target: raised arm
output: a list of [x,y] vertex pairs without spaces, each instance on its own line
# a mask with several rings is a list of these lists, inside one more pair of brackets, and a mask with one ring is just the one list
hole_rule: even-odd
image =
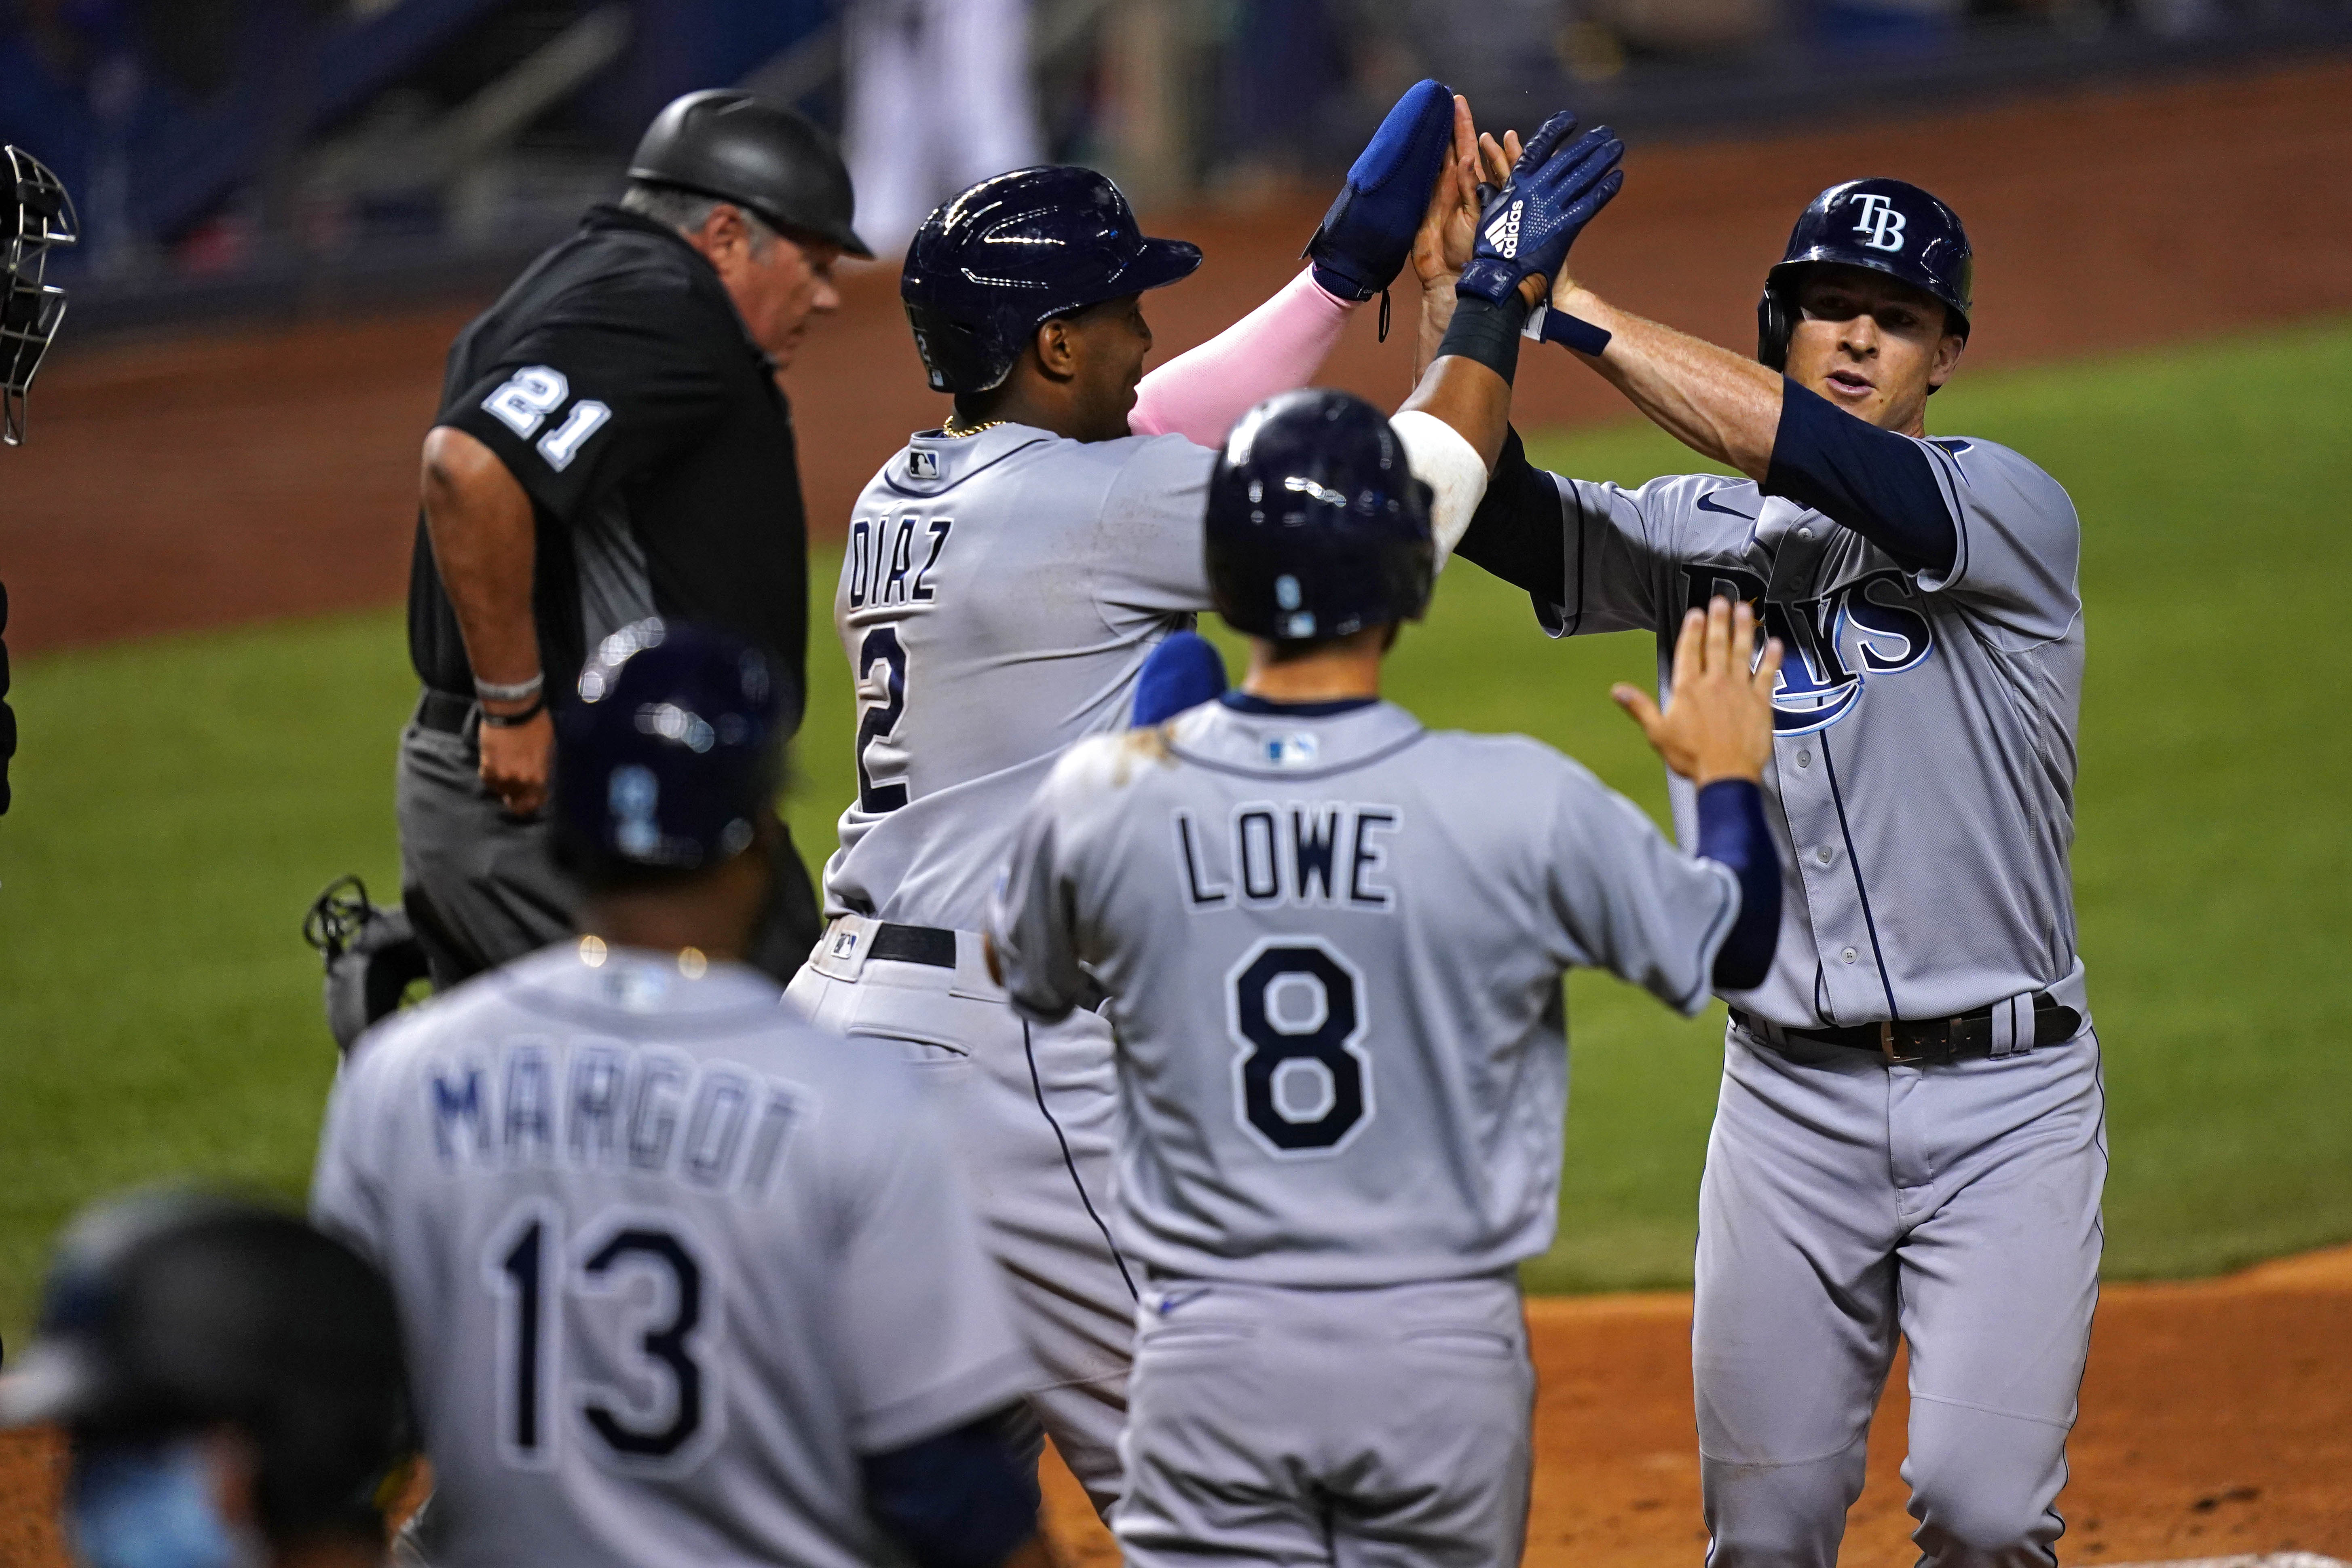
[[1429,205],[1429,194],[1455,143],[1466,148],[1472,137],[1467,105],[1433,80],[1423,80],[1402,96],[1351,168],[1341,192],[1308,244],[1309,264],[1269,300],[1221,334],[1152,371],[1139,384],[1129,428],[1140,435],[1180,434],[1202,446],[1219,446],[1236,419],[1265,398],[1308,384],[1319,371],[1359,305],[1382,296],[1382,331],[1386,331],[1386,291],[1413,249]]
[[[1621,188],[1622,143],[1604,126],[1576,137],[1577,121],[1564,111],[1549,120],[1527,143],[1508,180],[1487,205],[1468,261],[1454,286],[1454,304],[1436,356],[1392,421],[1414,470],[1435,492],[1433,519],[1441,563],[1466,530],[1506,441],[1521,329],[1581,229]],[[1458,209],[1465,182],[1475,186],[1478,163],[1475,150],[1450,163],[1432,200],[1431,221],[1443,225]]]
[[1863,535],[1908,569],[1947,572],[1952,567],[1958,545],[1956,526],[1927,455],[1909,434],[1881,428],[1840,408],[1793,378],[1740,354],[1618,309],[1565,278],[1553,292],[1552,305],[1610,333],[1601,353],[1577,353],[1650,419],[1695,450],[1757,479],[1764,493],[1795,500]]

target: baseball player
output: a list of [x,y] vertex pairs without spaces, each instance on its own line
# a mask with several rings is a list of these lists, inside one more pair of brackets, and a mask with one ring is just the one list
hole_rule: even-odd
[[412,1450],[397,1313],[383,1277],[349,1249],[290,1215],[228,1198],[177,1192],[145,1194],[94,1207],[62,1238],[47,1281],[36,1344],[0,1381],[0,1427],[58,1424],[70,1436],[64,1501],[66,1531],[76,1558],[89,1568],[367,1568],[384,1560],[384,1510],[403,1491]]
[[311,1201],[318,1221],[382,1263],[399,1297],[416,1402],[437,1485],[418,1543],[436,1566],[919,1563],[932,1568],[1041,1563],[1034,1488],[1003,1436],[1003,1414],[1034,1377],[934,1130],[897,1063],[812,1030],[779,1006],[779,986],[745,961],[772,873],[767,847],[787,691],[763,655],[720,634],[646,620],[605,639],[559,722],[555,812],[562,851],[588,890],[582,935],[497,970],[372,1031],[348,1059],[329,1110]]
[[[1722,594],[1750,602],[1790,651],[1777,685],[1767,811],[1787,870],[1777,963],[1760,985],[1731,988],[1725,1076],[1701,1192],[1694,1368],[1712,1563],[1831,1563],[1864,1475],[1865,1434],[1899,1334],[1911,1350],[1908,1480],[1924,1563],[2049,1564],[2095,1293],[2105,1155],[2099,1058],[2077,952],[2068,865],[2083,655],[2077,518],[2064,489],[2020,454],[1979,439],[1926,436],[1927,399],[1954,373],[1970,332],[1971,251],[1958,216],[1925,191],[1889,178],[1833,185],[1807,206],[1763,290],[1756,362],[1624,313],[1563,279],[1552,301],[1610,336],[1590,363],[1664,428],[1747,479],[1684,474],[1628,489],[1537,471],[1511,440],[1460,552],[1526,588],[1552,635],[1649,628],[1667,646],[1686,607]],[[1676,784],[1676,817],[1688,842],[1694,801]]]
[[[0,443],[14,447],[23,443],[25,398],[65,313],[65,289],[45,279],[48,250],[74,245],[79,237],[79,221],[68,193],[57,176],[23,149],[0,146],[9,184],[5,205],[0,205],[5,226],[0,230]],[[5,815],[12,798],[6,773],[16,747],[16,721],[5,700],[10,683],[5,643],[0,643],[0,815]],[[5,632],[8,607],[5,584],[0,584],[0,635]]]
[[1654,744],[1699,788],[1699,858],[1680,855],[1637,809],[1564,756],[1524,738],[1433,732],[1378,695],[1382,656],[1426,604],[1435,561],[1429,498],[1391,423],[1350,394],[1309,389],[1269,400],[1234,430],[1207,487],[1205,564],[1220,614],[1252,640],[1244,688],[1156,730],[1088,741],[1066,752],[1026,812],[989,936],[1015,1006],[1050,1021],[1101,995],[1118,1040],[1120,1242],[1144,1275],[1117,1533],[1129,1563],[1515,1563],[1523,1549],[1533,1392],[1514,1267],[1549,1246],[1556,1221],[1567,1072],[1561,978],[1571,966],[1605,967],[1685,1014],[1764,976],[1778,921],[1779,878],[1755,781],[1769,752],[1772,649],[1756,669],[1752,616],[1721,598],[1685,620],[1668,708],[1641,712]]
[[[933,214],[910,247],[901,289],[932,385],[957,399],[942,428],[916,434],[869,485],[854,513],[835,616],[858,689],[857,786],[824,880],[830,927],[789,994],[814,1020],[923,1063],[1042,1371],[1029,1404],[1100,1510],[1115,1502],[1135,1284],[1105,1230],[1114,1097],[1107,1023],[1084,1010],[1048,1028],[1018,1018],[987,974],[978,930],[1021,811],[1064,745],[1126,724],[1141,666],[1154,645],[1211,604],[1199,546],[1202,490],[1223,432],[1251,400],[1309,378],[1345,305],[1383,291],[1426,224],[1453,218],[1452,190],[1475,184],[1460,167],[1476,157],[1466,106],[1432,81],[1408,93],[1375,137],[1307,249],[1313,263],[1274,300],[1213,343],[1138,383],[1151,342],[1139,295],[1188,276],[1201,258],[1192,245],[1143,237],[1117,187],[1084,168],[1027,169],[984,181]],[[1452,441],[1478,482],[1483,463],[1432,416],[1421,434]]]
[[1406,260],[1441,167],[1466,133],[1467,111],[1433,81],[1410,91],[1381,128],[1310,246],[1311,266],[1251,318],[1146,379],[1141,292],[1182,279],[1200,263],[1194,246],[1144,237],[1117,186],[1089,169],[1044,166],[986,179],[931,215],[909,248],[901,290],[931,384],[957,400],[942,428],[916,434],[871,482],[854,512],[835,617],[858,685],[857,783],[824,883],[829,929],[789,994],[814,1020],[923,1063],[1041,1370],[1030,1405],[1100,1510],[1115,1501],[1134,1284],[1104,1230],[1112,1095],[1106,1027],[1089,1014],[1051,1029],[1024,1026],[986,973],[977,931],[1019,812],[1063,745],[1127,722],[1140,668],[1153,645],[1209,605],[1199,557],[1199,493],[1213,454],[1190,436],[1215,439],[1255,398],[1308,378],[1358,301],[1381,292]]

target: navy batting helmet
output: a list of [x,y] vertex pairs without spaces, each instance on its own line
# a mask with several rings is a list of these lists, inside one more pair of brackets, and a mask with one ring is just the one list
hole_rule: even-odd
[[1843,182],[1822,192],[1800,214],[1782,260],[1769,270],[1759,308],[1759,362],[1773,369],[1784,369],[1789,342],[1799,318],[1796,291],[1807,268],[1817,263],[1837,263],[1882,272],[1932,295],[1947,307],[1949,330],[1965,338],[1969,331],[1973,274],[1972,254],[1960,219],[1948,205],[1918,186],[1886,177]]
[[674,186],[745,206],[777,229],[828,240],[854,257],[871,257],[872,251],[852,228],[855,203],[850,176],[831,138],[814,123],[791,110],[735,89],[705,89],[677,98],[656,116],[636,148],[628,171],[629,179]]
[[764,655],[721,634],[656,618],[635,623],[606,637],[583,669],[576,701],[558,710],[555,798],[559,841],[568,861],[593,876],[700,869],[728,860],[753,843],[760,814],[770,808],[776,784],[781,700]]
[[1282,394],[1255,406],[1234,426],[1213,467],[1208,490],[1204,544],[1211,595],[1223,617],[1244,633],[1280,640],[1325,640],[1349,636],[1368,626],[1419,618],[1428,603],[1436,567],[1428,486],[1413,476],[1389,420],[1365,400],[1340,390],[1308,388]]
[[1093,170],[1074,166],[1039,166],[995,175],[978,183],[931,213],[912,240],[902,272],[901,295],[933,391],[961,394],[991,391],[1004,383],[1040,323],[1089,306],[1180,281],[1199,267],[1202,254],[1192,243],[1144,237],[1127,200],[1109,179]]
[[262,1523],[280,1540],[319,1528],[380,1529],[380,1497],[412,1447],[400,1327],[392,1292],[380,1274],[349,1248],[290,1215],[236,1199],[187,1192],[152,1192],[88,1211],[62,1238],[47,1278],[35,1345],[0,1382],[0,1426],[58,1423],[96,1442],[142,1443],[226,1422],[244,1431],[257,1450]]

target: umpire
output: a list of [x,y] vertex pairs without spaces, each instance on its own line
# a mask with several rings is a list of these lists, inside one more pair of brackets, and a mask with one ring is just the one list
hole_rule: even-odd
[[[805,524],[789,407],[778,381],[812,319],[839,305],[831,272],[839,256],[871,256],[852,228],[853,189],[826,134],[797,114],[740,91],[709,90],[683,96],[661,111],[637,148],[621,202],[596,206],[458,336],[449,353],[442,406],[423,449],[422,505],[409,595],[409,648],[425,689],[401,745],[397,791],[404,904],[440,990],[572,931],[581,889],[554,862],[546,808],[554,735],[547,706],[566,700],[590,650],[618,629],[655,615],[715,626],[762,650],[783,688],[786,734],[803,710],[806,604]],[[819,933],[813,886],[787,836],[777,836],[772,894],[751,959],[787,979]]]

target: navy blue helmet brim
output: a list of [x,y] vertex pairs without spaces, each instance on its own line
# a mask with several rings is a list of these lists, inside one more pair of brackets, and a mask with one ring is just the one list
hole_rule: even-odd
[[1122,273],[1119,281],[1124,289],[1139,293],[1177,283],[1191,276],[1202,263],[1204,256],[1198,246],[1185,241],[1146,237],[1137,257]]

